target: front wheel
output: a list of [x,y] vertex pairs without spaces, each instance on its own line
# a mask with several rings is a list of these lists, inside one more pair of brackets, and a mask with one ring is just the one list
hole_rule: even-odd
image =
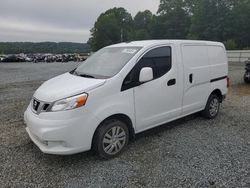
[[214,94],[211,94],[209,98],[208,99],[205,109],[202,111],[202,115],[206,118],[209,119],[213,119],[218,115],[220,108],[220,101],[218,96]]
[[94,138],[94,150],[103,158],[108,159],[113,158],[117,156],[124,151],[125,148],[128,143],[129,139],[129,131],[125,123],[119,120],[114,119],[112,120],[108,120],[103,122],[99,128],[98,128]]

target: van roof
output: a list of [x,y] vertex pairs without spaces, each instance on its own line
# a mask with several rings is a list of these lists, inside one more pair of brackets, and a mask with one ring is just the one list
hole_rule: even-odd
[[209,41],[195,40],[144,40],[140,41],[136,41],[126,42],[115,44],[108,47],[134,47],[145,47],[155,45],[160,45],[168,43],[177,44],[193,44],[210,45],[214,45],[225,46],[222,43],[218,42]]

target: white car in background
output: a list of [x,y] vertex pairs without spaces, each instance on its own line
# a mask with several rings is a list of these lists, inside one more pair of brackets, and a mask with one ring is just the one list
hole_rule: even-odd
[[224,45],[217,42],[180,40],[150,40],[148,41],[138,41],[118,44],[106,47],[95,53],[74,70],[51,79],[42,84],[36,91],[24,115],[27,126],[26,130],[33,141],[44,153],[55,154],[72,154],[89,150],[92,148],[104,158],[113,158],[122,152],[132,137],[137,133],[177,119],[199,111],[207,118],[215,118],[219,111],[220,105],[227,93],[228,88],[228,64]]

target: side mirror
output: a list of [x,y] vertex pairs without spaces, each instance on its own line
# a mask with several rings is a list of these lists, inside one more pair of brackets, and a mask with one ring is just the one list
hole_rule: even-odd
[[153,80],[153,72],[152,68],[148,67],[145,67],[141,69],[139,77],[139,82],[143,83]]

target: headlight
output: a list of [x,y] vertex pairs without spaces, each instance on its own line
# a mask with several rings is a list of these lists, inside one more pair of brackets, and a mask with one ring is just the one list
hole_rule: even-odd
[[88,95],[85,92],[84,94],[76,95],[78,96],[68,97],[68,98],[57,101],[54,103],[51,109],[51,111],[55,112],[58,111],[62,111],[69,110],[81,107],[82,106],[84,106],[87,100]]

